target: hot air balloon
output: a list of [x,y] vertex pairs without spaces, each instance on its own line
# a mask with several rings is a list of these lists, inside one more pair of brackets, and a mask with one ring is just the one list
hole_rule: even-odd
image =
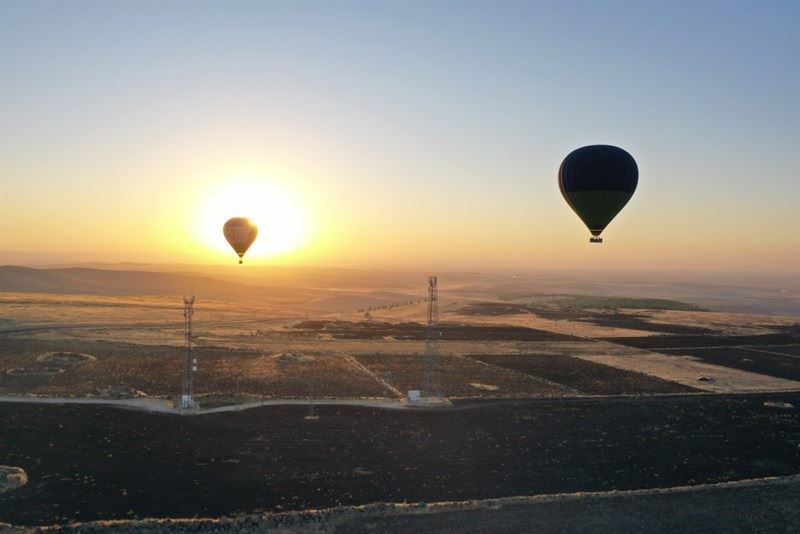
[[586,225],[592,234],[591,243],[602,243],[601,233],[632,197],[638,182],[638,167],[633,157],[626,151],[618,147],[607,145],[592,145],[579,148],[568,154],[561,164],[558,175],[559,185],[562,194],[567,203]]
[[240,217],[228,219],[223,228],[223,232],[226,239],[239,257],[239,264],[242,264],[242,257],[256,239],[258,231],[257,226],[248,219]]

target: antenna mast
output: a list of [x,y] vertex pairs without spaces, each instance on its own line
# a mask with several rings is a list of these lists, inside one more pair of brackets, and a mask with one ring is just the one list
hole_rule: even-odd
[[194,311],[194,306],[195,298],[192,294],[190,298],[184,297],[183,315],[185,320],[186,352],[186,357],[182,374],[181,401],[180,405],[181,409],[191,409],[197,407],[194,400],[193,381],[193,376],[197,369],[197,359],[193,357],[192,348],[193,333],[192,324],[192,319]]
[[441,398],[441,364],[438,349],[438,340],[440,336],[440,332],[438,328],[438,280],[436,276],[428,276],[428,283],[427,333],[426,340],[426,350],[422,391],[422,396],[432,400],[437,400]]

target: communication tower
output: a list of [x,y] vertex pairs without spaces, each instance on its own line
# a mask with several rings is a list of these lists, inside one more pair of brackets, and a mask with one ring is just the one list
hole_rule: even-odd
[[438,349],[438,341],[441,334],[438,328],[438,280],[436,276],[428,276],[428,283],[427,333],[426,338],[426,352],[424,364],[424,372],[422,388],[422,396],[431,400],[436,400],[441,399],[441,364]]
[[192,319],[194,311],[195,296],[191,296],[190,298],[184,297],[183,301],[184,303],[183,314],[185,321],[186,351],[186,356],[182,374],[181,400],[180,409],[192,409],[196,407],[193,389],[193,376],[197,369],[197,360],[194,356],[192,350],[193,333],[192,326]]

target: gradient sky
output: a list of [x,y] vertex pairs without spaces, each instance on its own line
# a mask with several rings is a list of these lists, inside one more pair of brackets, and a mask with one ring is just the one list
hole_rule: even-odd
[[[302,235],[302,245],[290,252],[252,257],[253,262],[342,266],[553,267],[641,267],[798,270],[800,249],[800,9],[798,2],[382,3],[153,2],[149,3],[3,2],[0,9],[1,246],[3,264],[34,257],[62,261],[232,262],[234,257],[211,242],[224,221],[207,205],[241,182],[256,183],[289,199],[304,215],[303,228],[261,228],[262,235]],[[560,197],[555,174],[562,158],[579,145],[611,143],[629,150],[640,166],[640,185],[630,204],[606,230],[604,245],[589,245],[587,230]]]

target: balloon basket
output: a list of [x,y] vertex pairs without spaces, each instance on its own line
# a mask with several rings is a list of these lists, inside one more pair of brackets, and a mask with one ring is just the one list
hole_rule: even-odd
[[600,237],[591,237],[589,241],[591,242],[589,243],[602,243],[603,241],[604,240]]

